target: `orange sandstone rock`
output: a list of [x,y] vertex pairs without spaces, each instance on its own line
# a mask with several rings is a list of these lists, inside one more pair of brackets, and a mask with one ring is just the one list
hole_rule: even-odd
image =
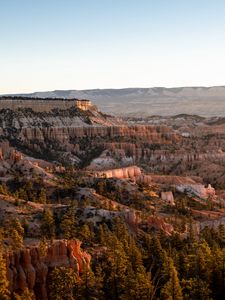
[[25,248],[10,254],[7,256],[8,276],[10,283],[10,288],[11,292],[21,292],[27,287],[34,292],[36,299],[47,300],[48,296],[47,288],[48,276],[49,271],[56,267],[71,267],[76,271],[79,276],[84,266],[88,268],[90,267],[91,256],[80,248],[81,242],[77,240],[68,241],[64,240],[57,240],[47,247],[47,254],[43,257],[41,256],[37,246],[33,246],[29,248]]

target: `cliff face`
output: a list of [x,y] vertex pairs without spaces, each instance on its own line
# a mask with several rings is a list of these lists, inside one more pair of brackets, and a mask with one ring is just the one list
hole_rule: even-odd
[[67,109],[71,107],[75,106],[75,101],[57,100],[58,101],[50,100],[43,100],[45,99],[33,100],[28,99],[26,100],[22,100],[6,99],[2,100],[0,97],[0,109],[5,109],[16,110],[20,108],[30,108],[34,111],[39,112],[48,112],[55,108],[63,109]]
[[[135,165],[142,165],[148,172],[155,173],[202,176],[207,181],[213,183],[213,177],[223,182],[225,179],[225,171],[224,167],[225,161],[225,140],[222,133],[225,127],[220,124],[208,125],[207,121],[203,124],[201,118],[196,120],[192,118],[179,118],[174,120],[158,121],[151,125],[141,125],[126,123],[118,119],[100,113],[96,108],[84,110],[74,107],[64,110],[57,109],[50,112],[35,112],[30,109],[2,110],[0,122],[0,138],[10,140],[13,146],[22,150],[28,155],[60,162],[74,165],[94,171],[98,170],[113,169]],[[183,129],[187,124],[188,135],[184,134]],[[221,130],[217,131],[218,125]]]
[[33,99],[29,97],[13,97],[8,96],[4,97],[0,97],[0,110],[3,109],[9,109],[15,111],[18,109],[24,109],[29,108],[36,112],[49,112],[54,109],[57,109],[66,110],[73,107],[80,108],[78,109],[86,111],[88,110],[95,109],[90,100],[66,99],[68,100],[61,98],[50,99],[40,98],[35,98]]
[[136,166],[129,166],[131,167],[127,167],[118,169],[107,170],[100,172],[96,172],[95,175],[97,177],[102,177],[111,178],[113,177],[121,179],[126,179],[131,178],[129,179],[134,179],[139,176],[141,175],[141,169]]
[[76,271],[78,275],[81,273],[83,267],[89,268],[91,256],[80,249],[81,242],[77,240],[69,241],[63,241],[56,241],[48,247],[46,256],[40,256],[40,253],[37,247],[33,247],[22,249],[9,255],[7,258],[8,268],[8,275],[10,283],[10,288],[11,292],[22,292],[27,287],[34,292],[36,299],[44,300],[48,298],[47,286],[48,286],[49,275],[52,269],[59,266],[70,267]]
[[58,160],[63,159],[65,155],[70,157],[67,161],[81,162],[85,161],[86,165],[94,157],[98,157],[104,149],[108,149],[114,153],[116,157],[124,157],[128,156],[139,159],[143,157],[148,148],[155,144],[163,144],[168,145],[178,141],[181,137],[165,126],[143,125],[129,125],[124,123],[120,120],[112,117],[103,115],[95,109],[86,111],[82,111],[78,109],[71,108],[67,110],[59,110],[49,113],[39,113],[29,110],[15,110],[17,111],[8,110],[2,111],[2,117],[0,121],[0,137],[10,140],[15,146],[28,150],[31,155],[34,152],[41,156],[47,151],[54,160]]
[[91,102],[90,100],[75,100],[75,106],[76,106],[80,109],[86,111],[94,108],[94,107]]
[[120,124],[119,125],[123,124],[119,119],[107,116],[97,111],[98,110],[94,107],[89,110],[81,109],[80,106],[72,106],[66,109],[55,108],[51,111],[38,112],[29,107],[12,110],[14,109],[4,109],[0,110],[1,112],[0,126],[3,132],[7,133],[10,127],[12,129],[11,133],[15,133],[23,128],[48,128],[75,127],[95,125],[111,126]]
[[112,126],[71,126],[60,127],[60,122],[57,127],[46,127],[42,128],[24,127],[20,129],[19,137],[22,139],[32,140],[33,139],[43,140],[46,139],[53,139],[61,142],[67,139],[75,138],[90,137],[88,138],[101,137],[111,138],[120,137],[134,138],[137,137],[143,137],[151,139],[151,142],[165,142],[169,143],[169,136],[171,141],[178,139],[178,137],[165,128],[162,127],[158,129],[162,131],[157,134],[156,127],[152,126],[126,126],[122,125]]

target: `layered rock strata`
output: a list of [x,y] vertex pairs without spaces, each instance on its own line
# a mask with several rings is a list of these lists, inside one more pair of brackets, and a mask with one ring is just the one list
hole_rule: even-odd
[[115,177],[121,179],[127,179],[129,178],[134,179],[139,176],[141,175],[141,170],[139,167],[135,166],[129,166],[129,167],[117,169],[108,170],[99,172],[96,172],[95,175],[97,177],[103,177],[110,178]]
[[36,299],[44,300],[48,300],[48,293],[47,289],[50,271],[56,267],[69,267],[75,270],[78,275],[82,272],[82,268],[86,267],[89,268],[90,260],[91,259],[90,255],[80,249],[81,242],[77,240],[69,241],[64,241],[60,240],[54,242],[47,248],[47,252],[45,256],[41,256],[38,247],[31,247],[22,249],[12,253],[7,257],[8,273],[10,284],[10,291],[20,293],[26,288],[28,288],[34,292]]
[[29,108],[36,112],[49,112],[54,109],[60,109],[64,110],[68,109],[72,107],[76,107],[82,110],[86,111],[95,108],[92,104],[90,100],[67,99],[60,98],[50,99],[40,98],[18,97],[14,97],[6,96],[4,97],[0,97],[0,110],[3,109],[9,109],[14,111],[18,109]]

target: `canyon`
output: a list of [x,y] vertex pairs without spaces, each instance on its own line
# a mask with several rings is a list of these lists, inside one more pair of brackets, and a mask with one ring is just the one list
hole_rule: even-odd
[[[103,113],[88,100],[42,99],[13,99],[3,98],[0,103],[0,221],[6,232],[2,242],[5,250],[13,248],[13,243],[8,230],[10,220],[16,219],[23,228],[25,237],[20,249],[6,252],[7,274],[10,292],[20,295],[28,288],[36,299],[50,299],[49,291],[51,272],[60,267],[75,270],[77,281],[81,284],[84,270],[88,270],[97,265],[109,255],[110,261],[112,252],[106,242],[111,243],[113,229],[120,231],[123,227],[135,238],[144,244],[147,237],[151,239],[155,233],[171,240],[177,235],[181,240],[190,238],[192,231],[197,240],[203,229],[207,227],[218,229],[223,224],[225,211],[225,122],[223,117],[202,117],[184,114],[176,116],[132,117],[120,118]],[[48,239],[44,255],[39,251],[43,235]],[[54,232],[50,238],[48,237],[53,226]],[[105,238],[106,233],[110,236]]]
[[[225,140],[223,134],[225,127],[222,118],[201,118],[194,116],[179,116],[175,118],[161,117],[149,119],[142,118],[142,122],[131,118],[124,120],[103,114],[89,102],[86,108],[75,106],[72,100],[73,106],[67,109],[53,108],[49,112],[49,105],[55,101],[56,105],[62,100],[45,100],[40,100],[46,103],[46,111],[35,111],[29,105],[26,109],[22,107],[14,110],[6,109],[1,109],[0,130],[1,140],[9,140],[11,145],[23,151],[28,155],[41,159],[48,153],[50,160],[62,163],[68,162],[92,170],[101,170],[121,167],[132,165],[139,165],[151,173],[161,173],[174,175],[203,176],[206,183],[215,183],[214,177],[222,183],[224,177],[225,153]],[[28,103],[33,100],[23,100]],[[0,100],[0,107],[2,102],[7,100]],[[205,173],[206,168],[211,171]]]

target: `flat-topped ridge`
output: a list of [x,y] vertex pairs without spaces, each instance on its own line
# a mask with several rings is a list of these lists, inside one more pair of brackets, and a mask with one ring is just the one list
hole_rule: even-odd
[[[2,95],[4,96],[0,96],[0,101],[3,100],[28,100],[37,101],[35,100],[42,101],[73,101],[78,100],[82,101],[82,100],[81,99],[73,98],[67,99],[63,97],[57,97],[51,98],[53,97],[39,97],[23,96],[18,96]],[[83,101],[88,101],[90,101],[84,99]]]
[[90,100],[84,99],[79,99],[73,98],[75,99],[55,98],[42,98],[36,97],[38,98],[19,96],[1,96],[0,99],[0,110],[3,109],[7,109],[16,110],[20,108],[30,108],[34,111],[39,112],[43,112],[50,111],[57,108],[60,109],[64,109],[62,110],[68,109],[72,107],[76,107],[82,110],[88,110],[94,107],[91,102]]

